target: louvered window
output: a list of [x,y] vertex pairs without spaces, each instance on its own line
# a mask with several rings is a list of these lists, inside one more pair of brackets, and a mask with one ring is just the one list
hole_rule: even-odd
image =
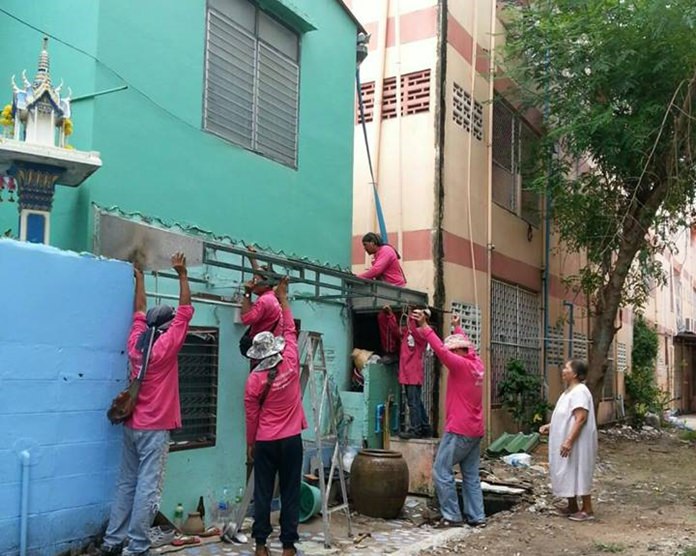
[[[375,82],[370,82],[361,84],[360,94],[361,94],[363,106],[365,123],[373,122],[374,116],[375,86]],[[357,109],[356,124],[361,124],[360,101],[358,98],[357,105]]]
[[172,450],[214,446],[216,442],[216,432],[219,334],[217,329],[191,327],[179,355],[179,387],[182,418],[182,428],[171,433]]
[[245,0],[209,0],[207,14],[206,54],[204,105],[204,128],[229,141],[290,166],[296,166],[297,151],[299,77],[299,36]]

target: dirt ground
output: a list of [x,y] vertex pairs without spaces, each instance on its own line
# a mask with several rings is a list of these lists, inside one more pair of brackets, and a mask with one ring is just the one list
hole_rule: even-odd
[[[615,553],[637,556],[675,555],[696,556],[696,444],[682,440],[676,432],[645,431],[637,434],[626,428],[600,432],[599,459],[593,496],[596,521],[576,523],[554,514],[552,506],[553,499],[547,491],[548,477],[540,468],[534,489],[535,495],[512,511],[499,513],[490,517],[488,527],[460,540],[426,552],[435,555],[458,554],[482,554],[494,556],[585,555],[601,555]],[[543,461],[544,446],[533,456],[536,462]]]

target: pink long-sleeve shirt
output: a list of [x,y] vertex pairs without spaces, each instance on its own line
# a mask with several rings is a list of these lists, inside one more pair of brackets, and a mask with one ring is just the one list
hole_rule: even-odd
[[403,272],[395,249],[390,245],[385,244],[380,246],[374,256],[372,266],[366,271],[358,275],[359,278],[380,280],[394,285],[402,287],[406,285],[406,280]]
[[282,330],[282,311],[279,303],[273,291],[269,290],[258,297],[258,298],[252,305],[249,311],[245,313],[241,316],[242,323],[247,326],[251,327],[250,335],[252,339],[257,334],[265,331],[269,331],[275,334],[277,330]]
[[[170,430],[182,427],[179,392],[178,355],[185,340],[190,322],[194,313],[194,308],[190,305],[182,305],[177,308],[175,317],[168,329],[159,336],[153,345],[149,362],[144,379],[141,385],[136,406],[132,415],[125,425],[133,429],[144,430]],[[140,335],[147,330],[146,317],[144,312],[135,312],[133,322],[127,345],[131,368],[130,377],[132,381],[139,373],[142,363],[142,354],[136,347]]]
[[[482,401],[482,395],[484,376],[484,365],[477,353],[472,349],[464,356],[458,355],[445,348],[443,342],[430,327],[419,329],[419,333],[426,339],[439,359],[449,370],[447,385],[445,408],[445,431],[463,436],[474,437],[482,437],[484,433],[484,425]],[[454,334],[466,335],[461,328],[457,327]]]
[[[417,332],[417,327],[412,318],[407,318],[407,325],[399,328],[394,313],[390,313],[383,318],[388,336],[400,338],[399,363],[399,370],[398,379],[400,384],[405,385],[422,385],[424,376],[423,360],[427,344],[426,340],[422,335]],[[409,333],[413,338],[413,347],[410,347],[408,341]]]
[[285,347],[282,354],[283,360],[277,365],[277,374],[262,406],[260,404],[261,395],[265,389],[269,370],[251,372],[247,379],[245,391],[246,433],[248,446],[257,441],[267,441],[283,439],[300,434],[307,426],[301,398],[300,385],[300,365],[297,340],[297,334],[291,310],[288,308],[283,311],[283,335],[285,339]]

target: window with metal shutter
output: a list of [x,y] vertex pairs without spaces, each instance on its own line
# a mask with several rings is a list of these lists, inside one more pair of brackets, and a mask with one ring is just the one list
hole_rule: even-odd
[[299,92],[299,37],[245,0],[210,0],[208,4],[203,128],[226,140],[290,166],[295,166],[297,158],[298,104]]
[[219,329],[191,327],[178,356],[179,370],[179,385],[182,422],[182,428],[172,432],[171,436],[172,450],[178,450],[214,446],[216,442],[216,432]]

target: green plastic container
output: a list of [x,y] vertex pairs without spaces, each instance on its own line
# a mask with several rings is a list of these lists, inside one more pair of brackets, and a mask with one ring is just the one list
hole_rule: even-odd
[[300,499],[300,513],[299,520],[302,524],[321,511],[321,496],[320,489],[303,481],[301,482]]

